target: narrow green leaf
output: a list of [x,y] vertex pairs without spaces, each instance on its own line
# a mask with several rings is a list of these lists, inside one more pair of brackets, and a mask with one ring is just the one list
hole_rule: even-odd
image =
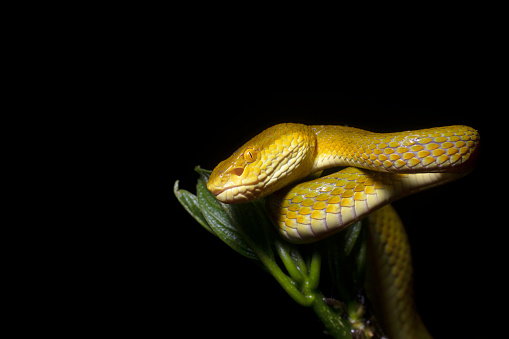
[[206,178],[202,175],[198,181],[197,188],[197,195],[198,203],[201,208],[201,211],[208,224],[215,234],[229,246],[239,253],[251,259],[258,259],[255,253],[244,238],[245,236],[232,219],[232,212],[230,211],[233,205],[227,205],[218,201],[210,191],[206,187]]
[[204,181],[207,182],[212,172],[213,171],[201,168],[199,165],[194,168],[195,172],[197,172]]
[[340,300],[347,302],[355,299],[357,291],[353,281],[353,277],[358,275],[356,269],[355,263],[362,238],[360,236],[362,228],[362,223],[358,222],[350,226],[336,236],[324,240],[324,244],[326,248],[326,256],[333,284],[338,290]]
[[254,201],[254,202],[235,205],[226,205],[232,219],[234,226],[244,235],[245,239],[253,250],[255,252],[259,255],[262,253],[274,261],[274,255],[268,239],[274,239],[273,227],[268,219],[267,219],[263,210],[258,208],[259,201]]
[[[218,211],[217,217],[222,216],[227,217],[228,223],[224,219],[216,230],[211,224],[213,229],[220,238],[240,253],[251,258],[263,255],[274,261],[274,256],[268,238],[272,238],[274,234],[270,234],[273,230],[271,222],[267,217],[264,207],[264,201],[258,200],[248,203],[238,204],[233,205],[220,203],[206,188],[206,184],[212,171],[200,168],[198,165],[194,170],[201,175],[197,187],[198,197],[201,197],[200,193],[203,193],[203,197]],[[219,213],[220,208],[225,213]]]
[[309,282],[308,287],[312,290],[314,290],[318,288],[319,281],[320,279],[321,261],[321,252],[315,249],[312,254],[309,272]]
[[366,273],[367,253],[367,243],[365,240],[365,236],[363,240],[364,241],[359,241],[358,250],[356,251],[355,264],[354,280],[360,284],[364,283]]
[[177,180],[174,185],[174,193],[177,199],[182,205],[187,212],[207,230],[212,233],[215,234],[212,230],[208,224],[201,211],[198,201],[197,196],[196,196],[184,189],[179,189],[179,181]]
[[358,238],[362,228],[362,221],[358,221],[352,225],[347,228],[344,232],[345,232],[344,242],[344,246],[345,256],[349,256],[352,250],[353,249]]
[[351,280],[356,288],[360,288],[363,284],[365,276],[365,271],[367,256],[367,246],[366,235],[367,225],[365,224],[366,227],[359,227],[360,231],[358,232],[356,241],[354,246],[349,254],[349,258],[348,267],[352,271]]

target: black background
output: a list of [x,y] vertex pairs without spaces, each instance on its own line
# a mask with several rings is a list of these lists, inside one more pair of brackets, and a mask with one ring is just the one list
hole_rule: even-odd
[[[19,64],[7,62],[5,68],[16,76],[6,86],[19,95],[11,98],[19,125],[5,123],[5,130],[14,134],[5,144],[29,142],[19,151],[21,175],[38,183],[24,188],[20,179],[9,180],[40,209],[33,209],[10,195],[7,200],[22,207],[19,239],[4,238],[15,245],[5,262],[14,262],[11,257],[27,257],[6,280],[20,281],[21,291],[6,290],[17,306],[8,310],[13,317],[30,312],[38,323],[26,318],[22,329],[120,334],[124,332],[141,337],[320,338],[323,327],[312,311],[296,304],[267,273],[208,233],[182,208],[172,192],[176,179],[182,188],[194,192],[197,178],[194,166],[211,169],[251,137],[276,123],[341,124],[381,132],[408,130],[455,124],[466,124],[481,132],[481,153],[476,169],[464,179],[405,198],[394,204],[408,231],[414,260],[416,300],[422,318],[435,338],[485,338],[507,333],[506,286],[502,281],[507,269],[505,222],[505,156],[504,143],[507,109],[506,37],[499,37],[505,19],[496,18],[496,7],[483,14],[478,5],[429,8],[389,8],[389,13],[322,9],[314,13],[292,13],[287,5],[282,12],[265,5],[259,10],[190,3],[189,8],[143,8],[123,6],[91,8],[83,13],[85,20],[73,22],[80,10],[59,13],[69,24],[41,15],[42,24],[28,27],[28,35],[37,38],[39,45],[22,37],[10,52],[20,56]],[[35,222],[26,224],[25,215],[33,216]],[[56,30],[36,29],[52,24]],[[26,85],[33,93],[20,90]]]
[[[471,47],[466,40],[447,49],[447,42],[431,50],[415,44],[388,58],[386,46],[375,45],[362,55],[355,55],[343,49],[329,53],[321,51],[312,62],[294,58],[291,53],[280,56],[269,47],[257,49],[248,45],[236,50],[236,41],[227,41],[228,49],[209,36],[200,40],[172,45],[174,54],[153,47],[138,65],[135,74],[128,72],[122,75],[129,89],[118,98],[126,112],[119,112],[113,127],[119,132],[110,153],[120,152],[123,176],[120,194],[129,201],[121,212],[125,225],[119,225],[113,264],[122,282],[111,288],[127,296],[121,303],[136,316],[143,316],[143,328],[165,333],[187,333],[194,337],[218,335],[223,338],[241,338],[247,335],[278,337],[320,337],[323,328],[312,311],[296,304],[267,273],[232,250],[200,226],[180,205],[173,194],[173,184],[179,179],[180,187],[194,193],[198,176],[193,170],[195,166],[211,169],[251,137],[279,122],[298,122],[308,124],[342,124],[380,132],[389,132],[458,124],[470,125],[481,134],[481,154],[476,169],[466,177],[455,182],[408,197],[394,204],[407,228],[414,258],[416,301],[425,324],[437,339],[484,334],[498,324],[499,283],[504,261],[497,240],[502,228],[488,217],[498,215],[497,198],[491,189],[498,184],[488,179],[494,134],[491,129],[503,111],[493,103],[502,96],[494,81],[497,77],[486,61],[468,53]],[[302,47],[291,49],[298,54]]]

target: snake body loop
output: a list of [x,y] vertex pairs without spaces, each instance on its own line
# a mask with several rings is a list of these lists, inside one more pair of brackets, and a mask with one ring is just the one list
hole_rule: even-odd
[[[410,289],[401,293],[401,281],[410,284],[407,278],[412,269],[409,259],[399,266],[393,264],[401,257],[394,253],[394,241],[387,240],[390,234],[406,234],[401,223],[390,206],[382,207],[404,196],[458,179],[470,171],[478,148],[480,137],[476,130],[467,126],[451,126],[394,133],[375,133],[351,127],[335,126],[309,126],[298,124],[279,124],[267,129],[249,141],[214,169],[206,187],[223,203],[240,203],[267,196],[267,205],[279,232],[286,240],[296,243],[310,243],[338,232],[355,222],[369,215],[369,243],[378,259],[374,261],[376,279],[380,280],[382,302],[390,306],[382,311],[387,322],[385,329],[392,338],[430,337],[416,314],[407,319],[403,313],[414,308]],[[348,168],[327,176],[299,184],[295,183],[320,170],[340,166]],[[406,236],[398,236],[396,241],[400,252],[409,256]],[[383,274],[388,268],[392,274]],[[423,211],[423,216],[430,212]]]
[[466,126],[452,126],[394,133],[375,133],[351,127],[335,126],[309,126],[298,124],[280,124],[267,129],[241,147],[229,158],[219,164],[214,170],[207,184],[208,189],[221,201],[227,203],[241,203],[266,196],[304,178],[314,172],[336,166],[355,166],[322,178],[285,189],[269,200],[269,205],[281,235],[289,241],[297,243],[309,243],[337,232],[386,204],[407,195],[457,179],[468,172],[479,143],[479,135],[476,130]]
[[360,220],[377,209],[397,199],[456,179],[459,175],[450,173],[436,173],[400,174],[377,172],[351,167],[330,175],[302,183],[298,185],[277,191],[269,197],[267,204],[280,233],[288,241],[296,243],[307,243],[316,241],[338,232],[355,222]]

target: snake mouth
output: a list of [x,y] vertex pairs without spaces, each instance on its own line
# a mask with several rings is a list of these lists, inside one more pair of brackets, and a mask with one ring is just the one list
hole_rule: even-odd
[[252,196],[252,190],[255,187],[250,185],[248,186],[242,185],[238,185],[218,188],[217,186],[213,185],[207,185],[207,189],[216,197],[216,199],[224,203],[231,204],[241,203],[249,201]]

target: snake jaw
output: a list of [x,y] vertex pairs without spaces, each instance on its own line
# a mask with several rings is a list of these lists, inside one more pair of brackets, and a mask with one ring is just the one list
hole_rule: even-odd
[[263,185],[258,185],[258,182],[249,183],[250,176],[248,174],[247,179],[242,180],[240,176],[231,174],[223,178],[219,179],[219,183],[210,180],[207,184],[207,188],[216,198],[218,200],[224,203],[233,204],[247,202],[257,198],[257,194],[260,192]]
[[207,185],[207,188],[215,195],[216,199],[224,203],[230,204],[234,204],[246,202],[251,200],[251,196],[250,192],[254,189],[244,186],[236,186],[223,189],[219,189],[215,187]]

